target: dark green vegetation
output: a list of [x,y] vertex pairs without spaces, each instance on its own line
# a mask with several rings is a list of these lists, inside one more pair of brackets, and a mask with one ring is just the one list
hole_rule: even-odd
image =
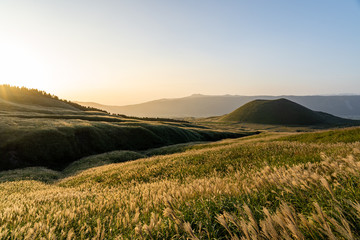
[[358,121],[344,119],[320,112],[316,112],[286,99],[278,99],[276,100],[255,100],[250,102],[230,113],[220,118],[220,121],[230,121],[250,123],[282,125],[304,125],[308,126],[315,125],[344,125],[359,124]]
[[83,157],[118,150],[128,150],[137,151],[174,144],[197,141],[212,141],[249,135],[252,132],[243,132],[231,133],[211,130],[182,121],[175,121],[163,119],[136,119],[120,116],[113,116],[103,112],[95,111],[87,111],[70,102],[58,100],[58,98],[40,91],[6,86],[0,86],[0,93],[0,118],[0,170],[10,169],[33,166],[42,166],[54,169],[61,169],[73,162]]

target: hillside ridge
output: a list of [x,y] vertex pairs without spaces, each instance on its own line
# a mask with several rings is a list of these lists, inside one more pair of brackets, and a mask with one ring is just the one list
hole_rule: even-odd
[[61,99],[55,95],[46,92],[41,90],[36,89],[32,89],[24,87],[12,86],[8,84],[0,85],[0,100],[2,105],[12,106],[15,104],[21,104],[23,108],[25,106],[38,106],[54,108],[59,108],[76,111],[96,111],[107,112],[105,111],[94,107],[84,106],[67,100]]

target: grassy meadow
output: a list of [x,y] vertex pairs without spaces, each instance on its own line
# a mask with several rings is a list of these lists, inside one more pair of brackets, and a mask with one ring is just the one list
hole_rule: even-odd
[[[0,172],[0,185],[0,239],[7,239],[360,239],[360,144],[357,137],[352,137],[355,132],[360,133],[359,127],[318,133],[263,133],[258,135],[203,144],[183,144],[145,151],[141,153],[127,152],[112,152],[82,159],[62,171],[55,171],[42,168],[29,168]],[[107,165],[92,167],[97,159]],[[338,138],[338,135],[349,135],[349,137]],[[317,136],[327,140],[318,141]]]

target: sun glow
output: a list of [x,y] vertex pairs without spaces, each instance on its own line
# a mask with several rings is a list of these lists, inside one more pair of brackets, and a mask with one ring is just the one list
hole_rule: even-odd
[[38,53],[31,49],[23,46],[12,43],[2,43],[0,46],[0,82],[12,85],[29,87],[30,88],[36,88],[45,89],[49,87],[49,83],[50,69],[44,58],[41,57],[41,53]]

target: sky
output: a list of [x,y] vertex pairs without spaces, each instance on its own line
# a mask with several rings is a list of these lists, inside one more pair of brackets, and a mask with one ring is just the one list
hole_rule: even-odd
[[133,104],[156,99],[183,97],[196,93],[211,95],[269,95],[360,94],[360,3],[356,0],[160,0],[101,0],[63,0],[59,1],[37,0],[0,0],[0,83],[40,89],[72,101],[88,101],[114,105]]

